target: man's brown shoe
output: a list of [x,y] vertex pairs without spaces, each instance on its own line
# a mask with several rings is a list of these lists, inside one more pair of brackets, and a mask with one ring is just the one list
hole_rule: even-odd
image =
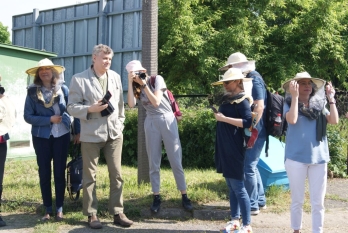
[[118,215],[114,215],[114,224],[119,225],[125,227],[130,227],[133,223],[133,221],[129,220],[124,213],[119,213]]
[[96,216],[93,216],[93,217],[96,217],[92,220],[92,215],[91,217],[90,215],[88,218],[88,222],[91,229],[101,229],[102,227],[102,225],[98,218],[97,219]]

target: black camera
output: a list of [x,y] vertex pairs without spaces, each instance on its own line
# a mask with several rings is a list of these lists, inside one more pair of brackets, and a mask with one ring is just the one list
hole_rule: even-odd
[[146,77],[146,73],[136,72],[134,73],[139,76],[139,78],[143,79],[143,81]]
[[101,111],[101,115],[104,116],[110,115],[112,112],[113,114],[114,108],[110,101],[109,101],[112,95],[109,91],[105,94],[105,95],[102,100],[102,104],[105,105],[103,104],[108,104],[108,107],[105,109]]

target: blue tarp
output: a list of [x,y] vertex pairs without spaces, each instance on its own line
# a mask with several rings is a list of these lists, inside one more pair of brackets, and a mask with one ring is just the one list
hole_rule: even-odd
[[266,188],[272,185],[282,185],[286,188],[288,188],[289,183],[285,169],[284,164],[284,160],[285,144],[279,141],[280,140],[269,135],[269,144],[268,157],[266,157],[265,150],[265,144],[261,152],[260,161],[259,159],[258,167],[261,177],[264,188]]

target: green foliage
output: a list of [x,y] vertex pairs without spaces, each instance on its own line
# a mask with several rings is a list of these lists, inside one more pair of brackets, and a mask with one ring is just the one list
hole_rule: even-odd
[[183,158],[182,162],[184,167],[207,168],[215,167],[214,161],[215,143],[215,139],[216,121],[212,111],[210,109],[203,108],[199,109],[194,109],[190,110],[186,109],[183,112],[184,118],[179,124],[179,131],[183,154]]
[[347,119],[340,119],[340,123],[337,125],[328,125],[327,131],[328,143],[329,143],[330,161],[328,164],[328,169],[333,172],[335,177],[347,177],[347,128],[346,124],[348,123]]
[[125,113],[126,117],[125,124],[124,122],[125,127],[123,133],[124,134],[122,154],[122,164],[136,166],[137,164],[137,146],[138,118],[138,109],[126,109]]
[[10,44],[11,43],[10,38],[10,34],[8,30],[8,27],[3,25],[0,21],[0,43]]
[[294,76],[296,73],[306,70],[313,76],[333,81],[334,85],[348,89],[348,83],[346,79],[348,72],[347,53],[346,49],[348,41],[347,33],[348,17],[348,0],[300,0],[296,1],[276,0],[231,0],[175,0],[159,0],[159,71],[160,71],[175,94],[210,93],[212,90],[210,84],[218,79],[218,68],[224,64],[231,53],[239,51],[245,54],[249,58],[257,61],[257,70],[263,75],[266,82],[271,89],[278,90],[283,82]]

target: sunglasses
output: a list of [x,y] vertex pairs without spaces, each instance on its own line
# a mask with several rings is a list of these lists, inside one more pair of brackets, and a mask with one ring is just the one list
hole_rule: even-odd
[[227,84],[234,82],[236,80],[233,80],[229,81],[223,81],[223,84],[229,85]]

